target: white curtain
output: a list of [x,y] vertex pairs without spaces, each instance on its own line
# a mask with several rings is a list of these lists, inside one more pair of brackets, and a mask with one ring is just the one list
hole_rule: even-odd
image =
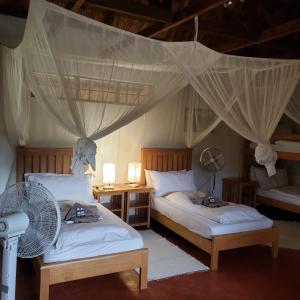
[[18,145],[24,146],[28,139],[28,130],[30,107],[30,91],[27,87],[25,80],[23,67],[22,56],[20,49],[12,50],[5,47],[0,47],[1,55],[1,93],[3,112],[3,116],[6,130],[11,146],[14,147]]
[[286,109],[285,114],[295,122],[299,124],[300,124],[300,82],[298,82],[298,84],[293,95],[292,96]]
[[265,165],[270,176],[276,174],[275,165],[277,155],[272,151],[269,140],[279,121],[284,112],[297,83],[300,77],[300,61],[286,60],[261,59],[224,55],[209,49],[198,43],[191,42],[189,43],[169,43],[167,46],[176,63],[185,74],[193,87],[221,119],[230,127],[245,138],[258,144],[255,153],[256,159],[258,163]]
[[[187,84],[183,74],[173,63],[168,53],[159,41],[139,37],[104,25],[100,23],[66,11],[60,7],[41,1],[32,1],[29,12],[24,39],[20,47],[23,53],[28,78],[33,92],[36,98],[56,119],[61,125],[71,133],[79,137],[84,144],[91,145],[91,140],[96,140],[127,124],[149,110],[168,96],[176,93]],[[82,152],[75,152],[79,159],[88,149],[83,147]],[[81,138],[88,139],[85,143]],[[77,145],[83,145],[80,141]]]
[[[90,158],[95,148],[93,141],[103,137],[139,117],[166,99],[170,99],[170,106],[179,105],[184,128],[187,146],[193,146],[202,139],[222,120],[244,137],[257,143],[256,157],[258,161],[266,166],[270,174],[274,173],[275,157],[269,145],[269,139],[285,109],[291,95],[299,78],[299,61],[246,58],[226,55],[213,51],[196,42],[169,43],[146,38],[117,29],[73,13],[46,1],[38,0],[31,0],[24,38],[20,46],[13,51],[21,57],[17,63],[22,66],[22,76],[15,74],[18,81],[25,77],[35,98],[55,119],[65,129],[71,134],[79,138],[75,155],[74,166],[79,165],[78,171],[82,170],[82,164],[91,163]],[[25,125],[20,132],[22,113],[16,114],[18,105],[13,100],[10,112],[16,119],[18,135],[26,137],[28,130]],[[176,95],[179,91],[182,102],[176,102]],[[181,90],[190,83],[192,87]],[[10,96],[18,99],[18,94]],[[12,101],[7,97],[6,102]]]
[[198,144],[221,122],[221,118],[217,115],[203,99],[195,90],[190,84],[178,93],[177,100],[179,103],[177,111],[177,114],[180,114],[183,118],[181,125],[183,127],[185,139],[185,145],[189,148],[191,148]]

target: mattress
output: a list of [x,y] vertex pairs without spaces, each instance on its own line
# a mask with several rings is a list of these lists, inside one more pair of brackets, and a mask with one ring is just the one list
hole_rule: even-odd
[[[272,148],[274,151],[283,152],[300,153],[300,142],[298,143],[296,142],[290,143],[287,141],[277,141],[280,142],[278,145],[277,142],[275,144],[271,144]],[[251,149],[255,149],[257,145],[257,144],[251,142],[249,146]]]
[[288,203],[298,205],[300,206],[300,187],[298,186],[284,186],[286,187],[282,187],[268,190],[261,189],[257,189],[256,193],[257,195],[282,201]]
[[263,218],[258,221],[245,222],[236,224],[221,224],[201,216],[192,215],[186,211],[185,211],[180,208],[173,205],[166,198],[162,197],[155,197],[152,201],[152,208],[159,212],[170,219],[177,223],[178,223],[187,228],[191,231],[209,239],[217,235],[222,235],[226,234],[242,232],[271,228],[273,224],[273,221],[263,216]]
[[[125,238],[111,239],[105,238],[101,241],[92,241],[75,247],[71,246],[62,248],[58,248],[55,244],[47,251],[43,254],[43,259],[45,263],[57,262],[75,259],[79,259],[97,256],[122,252],[143,248],[143,240],[140,234],[133,228],[123,221],[113,213],[100,204],[97,204],[99,210],[103,219],[96,226],[107,225],[119,225],[125,229],[127,229],[128,233]],[[65,225],[60,229],[64,231],[64,226],[76,226],[78,229],[78,226],[85,226],[86,224]]]

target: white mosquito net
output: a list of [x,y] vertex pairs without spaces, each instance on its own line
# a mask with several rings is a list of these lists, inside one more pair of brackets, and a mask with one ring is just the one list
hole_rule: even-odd
[[[89,163],[95,168],[93,156],[95,151],[94,141],[101,138],[141,116],[158,104],[167,99],[170,106],[178,105],[186,138],[186,145],[190,147],[197,143],[222,120],[244,137],[258,144],[255,154],[258,162],[266,166],[270,175],[274,174],[275,155],[270,147],[269,139],[285,109],[300,76],[300,61],[290,60],[255,59],[220,54],[196,42],[171,43],[150,39],[114,28],[71,12],[48,2],[40,0],[31,0],[24,38],[20,46],[14,50],[3,48],[1,60],[3,66],[2,87],[6,126],[13,143],[26,144],[26,138],[30,132],[26,121],[30,116],[29,101],[37,101],[66,130],[80,139],[75,148],[73,166],[75,172],[82,172],[84,164]],[[164,126],[173,126],[166,121]]]

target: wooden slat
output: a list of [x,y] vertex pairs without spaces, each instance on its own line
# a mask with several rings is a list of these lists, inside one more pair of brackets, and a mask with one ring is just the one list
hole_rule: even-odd
[[68,148],[56,148],[52,149],[42,148],[27,148],[19,147],[17,149],[16,164],[16,178],[17,182],[23,181],[23,176],[25,172],[36,172],[34,173],[42,172],[61,173],[70,174],[70,164],[73,153],[73,150]]
[[55,156],[54,154],[50,154],[48,157],[48,162],[47,171],[51,173],[55,173]]
[[85,0],[77,0],[72,7],[72,9],[70,9],[74,12],[78,12],[83,4],[87,1]]
[[40,172],[45,173],[46,173],[48,169],[47,167],[48,163],[48,159],[46,155],[41,155],[40,158]]
[[63,171],[62,173],[66,174],[70,173],[71,160],[70,157],[71,156],[65,155],[63,157]]
[[214,9],[221,5],[226,1],[224,0],[207,0],[203,1],[199,1],[192,5],[188,6],[185,8],[176,13],[173,18],[175,20],[171,23],[163,26],[157,24],[138,33],[145,36],[154,37],[162,33],[178,26],[192,19],[196,16],[198,16],[208,12],[209,11]]
[[25,155],[25,173],[27,173],[32,172],[33,168],[31,167],[33,167],[32,160],[32,156],[30,155]]
[[33,160],[32,171],[35,173],[39,173],[40,171],[40,156],[33,156],[32,159]]
[[89,0],[88,5],[97,7],[111,11],[132,16],[143,19],[157,22],[162,23],[172,22],[173,20],[172,12],[169,10],[161,7],[145,5],[136,1],[128,0]]
[[55,173],[61,174],[62,172],[63,174],[63,157],[60,155],[56,155],[55,158]]
[[236,41],[235,43],[231,43],[226,45],[224,45],[216,49],[218,51],[226,53],[249,47],[267,42],[273,40],[280,38],[296,33],[300,31],[300,19],[296,19],[291,21],[290,21],[265,30],[262,33],[256,40],[248,41]]

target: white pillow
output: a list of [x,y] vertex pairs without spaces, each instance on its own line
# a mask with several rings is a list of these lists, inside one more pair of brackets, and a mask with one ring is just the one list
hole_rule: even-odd
[[145,169],[144,172],[145,172],[146,186],[152,188],[153,186],[152,180],[149,172],[151,171]]
[[37,182],[45,186],[53,195],[56,199],[58,201],[68,200],[79,201],[93,202],[94,198],[92,193],[92,189],[91,174],[77,175],[55,174],[49,174],[37,173],[33,175],[29,175],[26,177],[27,181],[32,181]]
[[[154,186],[153,187],[153,182],[151,176],[151,172],[159,172],[161,171],[156,171],[144,169],[146,182],[147,187],[149,187],[153,188]],[[174,171],[166,171],[169,173],[186,172],[188,171],[185,168],[184,170]],[[160,172],[163,173],[167,173],[165,172]]]
[[251,181],[252,180],[257,181],[260,188],[266,190],[280,187],[289,185],[288,184],[288,178],[287,173],[285,169],[278,169],[276,170],[276,174],[273,176],[269,177],[265,168],[257,167],[251,167],[250,174]]
[[149,172],[153,186],[152,186],[156,191],[154,196],[160,197],[172,192],[181,191],[198,191],[194,183],[193,174],[193,170],[189,171],[161,172],[149,170]]
[[51,173],[25,173],[24,176],[25,181],[29,181],[28,177],[29,178],[31,176],[71,176],[74,174],[67,174]]

